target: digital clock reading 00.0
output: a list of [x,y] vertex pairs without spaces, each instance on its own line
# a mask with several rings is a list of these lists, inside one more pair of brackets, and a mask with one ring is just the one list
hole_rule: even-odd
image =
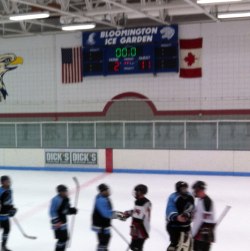
[[137,48],[135,47],[122,47],[124,48],[119,47],[115,49],[115,54],[116,58],[121,58],[134,57],[138,56],[137,53]]

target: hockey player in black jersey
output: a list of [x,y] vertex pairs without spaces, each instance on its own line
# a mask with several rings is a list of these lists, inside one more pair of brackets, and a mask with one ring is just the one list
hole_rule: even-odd
[[92,229],[97,235],[98,242],[97,251],[108,251],[108,246],[110,241],[111,235],[110,229],[111,225],[111,220],[113,219],[117,219],[124,220],[123,215],[123,213],[117,211],[113,211],[112,205],[110,199],[109,200],[110,194],[110,188],[105,184],[101,184],[97,187],[99,192],[95,199],[94,210],[93,209],[92,220]]
[[9,218],[14,216],[16,213],[17,209],[13,206],[13,202],[11,186],[11,181],[9,177],[7,176],[2,176],[1,179],[0,196],[0,228],[3,229],[2,242],[2,244],[1,251],[10,251],[6,246],[10,230],[10,222]]
[[167,251],[175,251],[180,250],[187,251],[191,250],[192,246],[192,242],[190,234],[190,228],[194,207],[194,199],[192,195],[188,191],[188,184],[182,181],[176,182],[176,192],[170,195],[168,201],[166,210],[167,230],[169,234],[171,243],[167,249]]
[[68,196],[68,191],[67,187],[63,185],[59,185],[58,187],[57,185],[57,191],[58,195],[53,198],[51,202],[50,210],[50,214],[52,226],[53,229],[55,234],[55,238],[59,241],[57,241],[55,250],[58,251],[63,251],[66,249],[66,245],[69,238],[68,234],[67,221],[67,215],[77,214],[77,209],[73,207],[70,206],[70,204]]
[[194,251],[209,251],[210,249],[211,243],[214,242],[214,228],[215,224],[214,219],[214,215],[213,202],[210,198],[206,193],[206,186],[205,182],[201,181],[196,181],[198,182],[195,182],[192,188],[193,188],[193,192],[195,197],[198,198],[197,205],[196,203],[194,218],[193,222],[192,233],[194,240]]
[[140,184],[141,185],[137,185],[134,189],[134,196],[136,199],[134,208],[135,209],[124,212],[124,217],[127,218],[131,216],[132,216],[131,233],[132,240],[130,245],[130,249],[134,251],[141,251],[143,250],[143,246],[146,239],[149,238],[150,223],[151,207],[151,202],[144,196],[147,194],[148,190],[147,186]]

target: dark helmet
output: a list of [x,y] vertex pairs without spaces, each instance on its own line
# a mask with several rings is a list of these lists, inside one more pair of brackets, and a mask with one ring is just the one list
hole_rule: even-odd
[[188,188],[188,184],[186,182],[182,181],[178,181],[175,186],[176,190],[176,192],[180,192],[181,190],[181,188]]
[[103,183],[104,184],[100,184],[98,187],[99,192],[103,192],[109,189],[108,185],[107,185]]
[[68,190],[68,188],[64,185],[58,185],[57,187],[57,191],[58,193],[63,192],[67,192]]
[[148,191],[148,187],[146,185],[140,184],[138,185],[134,188],[134,191],[139,192],[140,192],[145,195],[145,193],[146,195]]
[[197,181],[193,184],[192,188],[195,190],[197,189],[201,190],[205,190],[206,188],[206,183],[202,181]]
[[9,181],[10,179],[10,177],[5,175],[3,176],[1,176],[1,183],[6,182],[4,181]]

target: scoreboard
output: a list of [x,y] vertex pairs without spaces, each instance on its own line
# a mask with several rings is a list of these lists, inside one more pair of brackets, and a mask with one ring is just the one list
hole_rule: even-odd
[[179,72],[179,64],[178,25],[173,25],[171,26],[164,26],[136,28],[128,29],[97,32],[89,32],[83,33],[83,76],[91,76],[104,75],[102,76],[125,74],[152,73],[154,74],[162,72]]

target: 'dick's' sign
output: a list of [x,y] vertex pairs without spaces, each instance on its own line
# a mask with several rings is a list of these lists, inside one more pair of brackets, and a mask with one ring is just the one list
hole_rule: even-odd
[[87,165],[85,164],[92,165],[97,165],[97,152],[72,152],[71,154],[72,160],[72,164],[80,164]]
[[90,151],[72,150],[61,151],[59,150],[45,150],[45,164],[48,165],[71,165],[92,166],[97,166],[98,164],[98,152],[94,150],[93,151],[89,150]]
[[70,153],[68,152],[55,152],[51,151],[49,152],[45,152],[45,163],[48,164],[70,164]]
[[110,30],[98,32],[83,32],[83,47],[96,46],[110,46],[115,45],[138,44],[148,43],[161,42],[178,42],[178,25],[171,25],[169,26],[160,26],[146,27],[130,28],[124,29]]

